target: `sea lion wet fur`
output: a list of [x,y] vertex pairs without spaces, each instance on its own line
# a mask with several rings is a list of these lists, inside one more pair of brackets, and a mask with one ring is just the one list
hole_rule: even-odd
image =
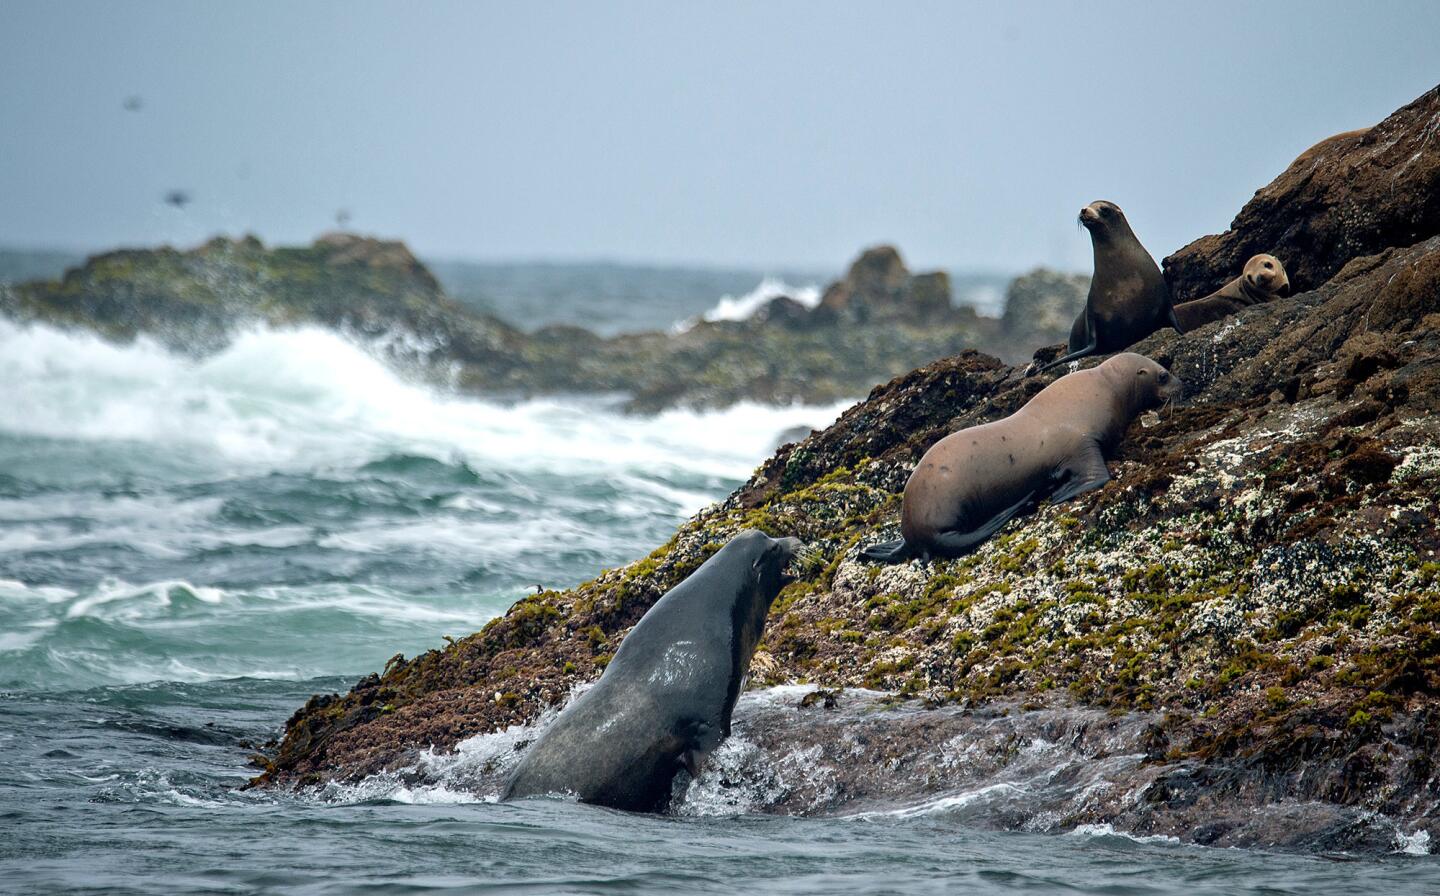
[[661,812],[670,800],[673,779],[683,767],[695,775],[706,756],[729,734],[733,709],[772,602],[785,582],[784,569],[801,545],[795,538],[774,539],[757,530],[745,530],[652,606],[626,637],[596,684],[569,704],[526,753],[501,795],[504,800],[543,794],[572,794],[582,801],[630,811]]

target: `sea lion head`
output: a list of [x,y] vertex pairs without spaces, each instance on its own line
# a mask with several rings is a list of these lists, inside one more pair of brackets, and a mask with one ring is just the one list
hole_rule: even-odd
[[1096,368],[1103,373],[1126,403],[1131,416],[1166,403],[1178,397],[1183,389],[1183,382],[1162,365],[1145,356],[1134,353],[1121,353],[1111,357]]
[[1079,223],[1089,231],[1093,239],[1105,237],[1112,234],[1128,232],[1130,228],[1123,212],[1116,204],[1105,200],[1097,200],[1083,207],[1079,213]]
[[756,529],[745,529],[735,536],[722,552],[735,551],[750,562],[751,579],[738,595],[740,603],[732,608],[731,617],[736,626],[735,639],[739,672],[743,673],[763,633],[766,619],[771,605],[781,589],[794,579],[787,574],[787,569],[802,547],[800,540],[793,537],[773,538]]
[[773,594],[790,581],[785,572],[803,545],[796,537],[772,538],[759,530],[747,529],[736,535],[732,543],[743,545],[748,556],[752,556],[752,567],[759,592]]
[[1245,282],[1253,289],[1266,295],[1281,296],[1288,294],[1289,286],[1288,277],[1279,259],[1269,254],[1257,254],[1246,262],[1242,275]]

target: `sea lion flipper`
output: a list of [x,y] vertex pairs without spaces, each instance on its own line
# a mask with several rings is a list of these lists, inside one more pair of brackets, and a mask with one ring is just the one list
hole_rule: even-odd
[[[1068,353],[1040,368],[1036,375],[1041,374],[1055,367],[1093,354],[1098,348],[1098,330],[1095,326],[1092,313],[1087,306],[1081,313],[1072,327],[1071,337],[1067,345]],[[1084,343],[1076,347],[1082,338]]]
[[876,543],[862,549],[861,554],[862,559],[880,562],[897,562],[909,558],[909,552],[903,539],[896,539],[891,541]]
[[1040,492],[1032,491],[1017,503],[1004,509],[976,529],[964,532],[956,531],[941,532],[934,536],[934,541],[939,545],[946,556],[955,556],[966,553],[985,541],[1001,529],[1008,522],[1036,500]]
[[1080,350],[1071,352],[1051,362],[1040,369],[1038,373],[1042,374],[1047,371],[1053,368],[1088,356],[1094,353],[1097,347],[1096,341],[1092,338],[1089,345],[1081,348]]
[[1075,457],[1071,458],[1061,470],[1062,484],[1049,498],[1051,503],[1061,503],[1087,491],[1101,487],[1111,479],[1103,454],[1098,444],[1092,441],[1087,441],[1086,446],[1078,451]]
[[1170,325],[1179,333],[1183,335],[1187,331],[1182,327],[1177,315],[1174,304],[1170,303],[1167,307],[1167,313]]

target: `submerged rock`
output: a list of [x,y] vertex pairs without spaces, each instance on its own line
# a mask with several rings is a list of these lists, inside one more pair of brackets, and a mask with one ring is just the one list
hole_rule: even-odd
[[[879,386],[828,429],[782,447],[729,499],[700,513],[647,558],[570,590],[531,596],[469,638],[390,667],[345,695],[317,697],[295,714],[257,784],[301,785],[415,768],[421,749],[451,750],[467,738],[531,721],[598,674],[628,630],[654,601],[742,527],[801,537],[810,547],[798,580],[780,594],[750,673],[756,687],[808,682],[831,693],[802,707],[742,700],[730,757],[693,784],[678,811],[725,799],[713,776],[744,785],[745,812],[910,811],[939,804],[967,823],[1051,831],[1092,824],[1200,843],[1382,851],[1440,831],[1436,758],[1440,737],[1440,527],[1440,225],[1414,243],[1334,262],[1338,244],[1293,244],[1281,257],[1312,278],[1307,289],[1181,336],[1167,329],[1134,348],[1171,366],[1188,384],[1186,400],[1132,424],[1105,488],[1017,519],[968,558],[885,566],[858,562],[858,546],[896,531],[899,491],[919,454],[947,431],[1009,415],[1047,382],[973,351],[934,362]],[[1184,271],[1227,270],[1227,262],[1190,248]],[[994,788],[1005,782],[1033,782],[1034,800]],[[1421,168],[1440,159],[1440,140],[1422,144]],[[1324,166],[1311,179],[1339,177]]]

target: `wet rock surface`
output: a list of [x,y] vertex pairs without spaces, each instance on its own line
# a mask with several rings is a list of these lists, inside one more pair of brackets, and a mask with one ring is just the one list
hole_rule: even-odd
[[[650,556],[571,590],[531,596],[473,636],[407,661],[400,657],[346,695],[318,696],[294,715],[258,783],[304,785],[414,768],[420,750],[450,751],[467,738],[531,721],[598,673],[642,612],[742,527],[801,537],[810,546],[774,607],[750,676],[755,687],[806,683],[842,693],[801,706],[737,711],[739,737],[722,748],[714,773],[755,784],[746,811],[818,812],[889,811],[997,785],[967,818],[978,824],[1053,830],[1089,823],[1203,843],[1312,849],[1390,850],[1399,836],[1440,831],[1435,760],[1440,743],[1440,523],[1440,237],[1435,234],[1333,264],[1334,245],[1280,252],[1288,268],[1309,271],[1310,287],[1184,335],[1164,330],[1134,348],[1167,364],[1188,383],[1184,401],[1132,424],[1104,489],[1018,518],[968,558],[887,566],[859,563],[858,547],[898,531],[899,491],[918,456],[946,431],[1010,414],[1049,381],[972,351],[932,363],[879,386],[828,429],[780,448],[735,495],[696,516]],[[1066,745],[1052,757],[1055,783],[1016,757],[1040,742]],[[1227,264],[1187,249],[1186,277]],[[1003,799],[1005,786],[1042,794],[1029,804]],[[1440,141],[1424,142],[1423,167],[1440,159]]]

